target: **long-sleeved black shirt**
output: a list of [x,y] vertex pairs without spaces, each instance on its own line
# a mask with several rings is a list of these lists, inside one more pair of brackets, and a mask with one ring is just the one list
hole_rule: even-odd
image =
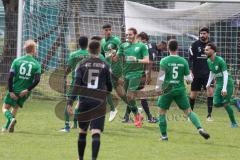
[[199,40],[198,40],[193,43],[192,44],[189,50],[189,63],[190,69],[191,69],[194,76],[194,78],[205,78],[209,76],[209,68],[207,62],[207,57],[205,53],[204,52],[205,47],[207,43],[209,43],[210,42],[205,43]]
[[[89,58],[81,62],[75,70],[75,74],[74,87],[72,91],[72,93],[69,99],[68,100],[68,104],[72,105],[73,102],[78,95],[75,93],[79,92],[77,91],[78,87],[76,86],[86,87],[90,89],[94,89],[99,90],[112,92],[112,85],[110,75],[110,70],[108,65],[103,61],[98,58]],[[85,101],[83,100],[90,101],[94,101],[94,94],[92,98],[91,97],[86,98],[84,97],[84,93],[81,93],[80,100],[81,101]]]

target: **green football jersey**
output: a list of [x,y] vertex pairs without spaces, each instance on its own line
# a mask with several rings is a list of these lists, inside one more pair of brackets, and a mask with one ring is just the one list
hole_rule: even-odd
[[14,93],[18,94],[22,91],[26,89],[30,86],[32,85],[34,79],[35,73],[40,73],[41,75],[41,66],[40,64],[33,56],[29,55],[24,55],[24,56],[17,58],[12,63],[10,71],[13,72],[14,72],[13,87]]
[[71,53],[70,54],[69,58],[68,59],[67,65],[71,68],[72,72],[74,70],[76,66],[79,62],[80,61],[84,58],[88,57],[89,55],[88,51],[86,50],[79,50],[75,51]]
[[110,51],[109,50],[109,49],[113,49],[117,51],[121,42],[119,38],[120,37],[114,36],[109,37],[107,40],[106,38],[102,39],[101,44],[101,54],[105,56],[106,52]]
[[[227,66],[225,62],[222,57],[218,56],[215,56],[215,57],[214,61],[212,61],[208,58],[207,62],[210,70],[211,71],[215,74],[216,84],[217,85],[221,85],[222,87],[223,83],[223,71],[227,71]],[[233,81],[232,76],[231,77],[230,73],[228,73],[228,82],[231,81]]]
[[144,73],[144,71],[145,65],[140,63],[128,61],[129,57],[128,59],[129,56],[134,57],[137,59],[142,59],[147,56],[149,56],[148,50],[145,44],[138,42],[133,44],[129,42],[124,42],[126,43],[121,44],[118,51],[118,56],[123,58],[125,62],[124,64],[123,62],[123,74],[126,79],[129,79],[141,77]]
[[161,59],[160,64],[160,69],[165,71],[165,78],[161,88],[165,89],[167,88],[171,91],[178,91],[185,90],[184,77],[190,74],[189,67],[187,60],[182,57],[178,56],[179,55],[173,56],[175,55],[171,55]]
[[[117,51],[121,42],[119,38],[120,37],[114,36],[112,36],[107,39],[106,38],[102,39],[101,44],[101,55],[106,55],[106,54],[109,50],[110,48],[115,50]],[[121,61],[113,62],[110,57],[108,57],[104,60],[110,65],[112,72],[112,74],[118,78],[122,76],[122,63]]]

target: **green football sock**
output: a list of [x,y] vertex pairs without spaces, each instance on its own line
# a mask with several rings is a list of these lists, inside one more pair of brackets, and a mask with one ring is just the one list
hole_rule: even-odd
[[133,114],[136,115],[138,114],[138,109],[136,105],[136,101],[134,100],[130,100],[129,102],[129,106]]
[[188,116],[193,124],[197,129],[202,128],[201,125],[200,121],[197,115],[197,114],[192,111],[193,112],[188,113]]
[[109,94],[107,96],[107,103],[109,104],[111,111],[115,111],[115,107],[113,101],[112,96],[113,95]]
[[8,128],[11,121],[10,121],[8,118],[6,122],[3,126],[3,128],[7,129]]
[[67,105],[64,110],[65,126],[66,127],[70,127],[69,122],[70,118],[69,114],[67,110]]
[[236,124],[236,122],[233,110],[231,106],[229,105],[228,104],[225,108],[225,109],[227,112],[231,122],[232,123]]
[[166,115],[159,115],[159,125],[160,131],[162,135],[162,136],[166,136],[167,134],[167,126]]
[[4,114],[5,116],[8,120],[11,120],[13,117],[12,113],[8,110],[7,111],[6,110]]

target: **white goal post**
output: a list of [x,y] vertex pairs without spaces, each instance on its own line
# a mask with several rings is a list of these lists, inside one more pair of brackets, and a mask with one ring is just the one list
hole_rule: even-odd
[[[222,1],[218,0],[131,0],[127,1],[121,0],[34,0],[25,0],[24,3],[22,27],[21,33],[22,37],[19,43],[27,39],[32,38],[38,42],[38,46],[39,60],[43,63],[46,70],[46,74],[51,73],[52,69],[64,66],[67,58],[70,52],[76,50],[77,46],[76,42],[80,35],[84,35],[90,37],[94,35],[98,35],[102,36],[101,28],[104,23],[111,23],[113,27],[113,33],[124,40],[125,32],[125,27],[136,27],[138,32],[145,31],[150,35],[150,41],[154,43],[167,40],[172,37],[176,38],[179,42],[180,46],[180,55],[187,58],[188,54],[188,49],[190,45],[198,36],[198,30],[203,24],[210,28],[210,39],[215,42],[219,49],[219,53],[227,62],[235,79],[239,76],[240,60],[240,2],[237,0],[226,0]],[[43,87],[48,85],[43,82],[39,85]]]

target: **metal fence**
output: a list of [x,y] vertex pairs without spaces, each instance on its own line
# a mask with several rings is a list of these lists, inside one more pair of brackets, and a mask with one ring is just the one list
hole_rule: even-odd
[[[36,93],[41,96],[45,96],[52,97],[59,94],[53,94],[47,83],[48,77],[54,68],[61,66],[66,61],[62,58],[66,58],[70,51],[70,47],[72,42],[76,43],[76,39],[81,35],[86,35],[90,37],[93,35],[101,35],[101,26],[105,23],[110,21],[113,25],[113,33],[124,38],[124,5],[123,0],[72,0],[70,5],[68,0],[47,0],[37,1],[25,0],[26,4],[25,6],[23,28],[23,41],[29,38],[39,39],[39,48],[40,61],[43,62],[47,54],[51,54],[50,59],[46,62],[48,71],[43,75],[44,79],[38,87]],[[228,19],[219,20],[209,26],[211,31],[211,37],[216,42],[220,49],[221,53],[228,63],[232,65],[232,69],[233,75],[238,76],[240,65],[240,39],[237,37],[240,37],[240,17],[237,13]],[[151,42],[157,42],[162,40],[167,41],[171,37],[176,37],[181,46],[180,55],[187,58],[188,54],[188,48],[193,41],[194,40],[184,35],[166,35],[162,36],[156,35],[151,35]],[[8,71],[11,61],[5,61],[9,64],[3,63],[2,59],[4,36],[4,15],[3,8],[0,7],[0,68],[4,71],[0,74],[4,75],[8,74]],[[173,1],[170,2],[157,0],[133,0],[136,2],[160,9],[170,9],[175,7],[176,3]],[[58,36],[63,39],[57,48],[52,48],[56,41]],[[163,23],[168,20],[161,17],[158,18],[159,23]],[[1,80],[1,76],[0,77],[0,81],[6,82],[7,78]],[[191,21],[191,19],[183,19],[183,21]],[[179,27],[186,28],[190,26],[181,26]],[[198,24],[192,23],[197,27]],[[142,17],[134,17],[137,19]],[[8,46],[10,48],[16,46]],[[173,24],[172,27],[177,24]],[[208,11],[210,14],[211,10]],[[6,36],[11,37],[11,35]],[[17,33],[9,33],[13,34]]]

